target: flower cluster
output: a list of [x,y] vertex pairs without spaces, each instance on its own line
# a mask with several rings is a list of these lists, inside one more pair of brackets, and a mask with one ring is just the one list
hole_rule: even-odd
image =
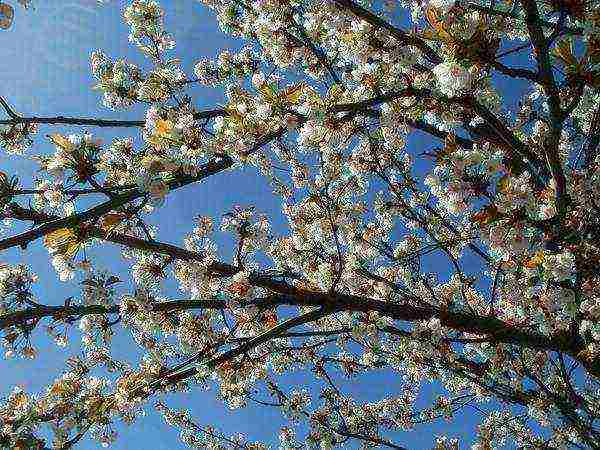
[[89,132],[82,135],[74,134],[66,136],[59,134],[53,134],[48,136],[55,147],[55,153],[49,158],[41,160],[43,169],[57,181],[62,181],[68,171],[68,180],[83,183],[97,171],[95,165],[98,161],[98,156],[101,151],[101,140],[94,138]]
[[185,74],[178,66],[176,61],[169,61],[148,73],[144,80],[139,83],[137,87],[137,97],[140,101],[153,102],[164,102],[173,94],[185,79]]
[[202,60],[197,62],[194,67],[194,73],[200,83],[210,86],[216,86],[235,79],[243,79],[255,72],[260,65],[260,56],[256,54],[251,47],[247,47],[238,52],[234,53],[227,51],[221,52],[216,60]]
[[182,410],[177,410],[170,408],[163,403],[155,403],[155,408],[163,417],[166,423],[181,430],[180,435],[182,442],[193,448],[224,448],[224,444],[250,450],[265,450],[269,447],[261,443],[255,442],[248,442],[242,434],[238,434],[231,436],[225,435],[211,426],[201,427],[194,422],[188,411]]
[[448,61],[435,66],[432,71],[435,77],[438,88],[442,94],[451,97],[457,96],[468,92],[471,84],[471,77],[468,70],[459,63]]
[[[108,380],[100,378],[85,376],[88,368],[84,366],[66,372],[49,386],[45,392],[39,395],[30,395],[19,389],[15,389],[9,396],[7,400],[0,408],[0,415],[4,424],[0,438],[7,447],[18,448],[43,448],[37,446],[45,441],[35,435],[40,432],[39,425],[39,418],[48,417],[55,422],[52,446],[60,446],[68,443],[70,433],[87,424],[83,418],[88,418],[92,434],[102,443],[107,445],[114,441],[117,433],[104,425],[111,422],[111,402],[105,393],[110,384]],[[23,447],[29,443],[30,447]]]
[[125,22],[129,25],[131,29],[129,37],[130,42],[134,43],[144,52],[157,58],[163,52],[174,47],[175,43],[170,35],[164,31],[163,22],[164,13],[157,2],[153,0],[134,0],[130,5],[125,8],[123,15]]
[[138,98],[138,86],[142,80],[142,75],[140,69],[136,66],[123,60],[119,60],[115,63],[109,59],[101,51],[94,51],[91,56],[91,65],[92,73],[99,83],[94,88],[103,91],[103,105],[108,108],[114,109],[129,108]]
[[20,155],[24,153],[26,149],[32,145],[32,137],[37,131],[37,124],[27,124],[0,125],[0,147],[10,154]]

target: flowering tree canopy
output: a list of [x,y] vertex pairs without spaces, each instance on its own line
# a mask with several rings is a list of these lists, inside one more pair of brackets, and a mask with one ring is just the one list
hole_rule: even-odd
[[[132,0],[123,13],[130,40],[147,58],[145,67],[95,51],[90,65],[104,106],[118,110],[144,105],[147,112],[138,122],[94,118],[22,116],[13,110],[9,98],[1,98],[0,144],[5,154],[22,155],[39,163],[39,172],[29,186],[9,173],[0,173],[1,216],[11,224],[0,237],[0,249],[21,248],[24,256],[33,241],[43,242],[60,283],[78,283],[81,295],[62,301],[35,294],[36,276],[26,264],[0,264],[0,327],[7,357],[36,357],[36,341],[45,329],[58,345],[67,346],[67,330],[76,329],[84,350],[70,358],[63,372],[42,392],[13,391],[0,406],[0,447],[71,449],[87,434],[107,445],[116,438],[116,423],[134,424],[143,410],[154,409],[181,432],[182,440],[192,448],[259,449],[280,445],[280,449],[333,448],[347,444],[364,448],[405,448],[397,434],[409,430],[426,433],[431,425],[469,409],[479,422],[471,441],[475,450],[512,447],[536,449],[600,448],[600,7],[596,0],[420,0],[201,0],[215,14],[222,31],[246,42],[238,51],[224,51],[214,60],[197,60],[193,74],[184,72],[158,3],[152,0]],[[281,230],[255,204],[179,226],[180,242],[161,242],[147,222],[181,188],[214,176],[225,177],[246,167],[254,167],[271,185],[289,225]],[[241,408],[253,404],[279,409],[288,422],[274,442],[260,442],[196,420],[187,411],[172,409],[163,399],[204,388],[215,390],[228,408]],[[341,377],[368,383],[368,374],[387,370],[396,381],[383,399],[368,402],[339,386]],[[130,281],[97,267],[84,249],[115,244],[131,264]],[[144,355],[140,364],[115,357],[110,340],[118,327],[129,332]],[[198,84],[223,89],[227,101],[212,107],[194,104],[187,91]],[[103,143],[91,133],[96,127],[139,129],[139,141],[126,137]],[[314,381],[304,389],[284,382],[291,371],[308,374]],[[449,435],[431,439],[434,449],[453,449],[461,445]],[[497,80],[525,85],[520,96],[497,89]],[[177,282],[181,296],[164,297],[161,280]],[[424,388],[436,390],[425,409],[416,400]],[[57,134],[55,126],[81,126],[80,134]],[[223,233],[233,237],[233,247],[223,249]]]

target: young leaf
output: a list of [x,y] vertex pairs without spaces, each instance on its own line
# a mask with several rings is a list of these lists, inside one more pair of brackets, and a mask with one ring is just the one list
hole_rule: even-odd
[[9,29],[12,24],[14,16],[14,11],[13,7],[0,1],[0,28],[5,29]]

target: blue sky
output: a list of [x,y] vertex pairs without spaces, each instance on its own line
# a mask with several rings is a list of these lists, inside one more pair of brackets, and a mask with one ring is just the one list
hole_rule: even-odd
[[[141,109],[113,112],[101,106],[99,94],[91,89],[94,83],[89,68],[89,55],[95,49],[101,49],[111,58],[124,57],[147,68],[144,57],[127,41],[128,29],[120,18],[125,1],[115,0],[100,8],[95,0],[36,1],[36,9],[25,14],[18,7],[12,29],[0,33],[0,92],[19,114],[28,115],[92,116],[110,119],[140,119],[145,112]],[[278,202],[267,183],[251,169],[213,177],[202,184],[190,186],[169,197],[166,204],[151,220],[160,227],[160,240],[178,244],[191,227],[192,218],[198,215],[209,215],[218,218],[235,204],[256,205],[258,210],[270,214],[276,230],[281,230],[285,223],[278,210]],[[215,19],[195,0],[162,1],[166,11],[166,27],[176,37],[177,45],[173,55],[182,59],[184,69],[191,75],[194,62],[198,59],[217,56],[219,49],[239,47],[239,43],[230,40],[218,30]],[[251,438],[269,441],[275,444],[277,431],[283,422],[277,410],[251,408],[230,413],[216,398],[213,391],[206,393],[194,391],[190,394],[167,397],[168,404],[191,409],[199,424],[213,424],[228,433],[243,432]],[[47,344],[37,331],[40,356],[36,361],[12,360],[2,362],[2,392],[6,393],[15,384],[22,384],[27,390],[36,391],[57,376],[66,358],[79,349],[76,345],[65,350]],[[79,293],[76,284],[59,283],[44,248],[38,242],[30,245],[25,255],[20,249],[10,249],[0,259],[10,263],[27,262],[40,277],[35,290],[41,303],[59,304],[67,297]],[[177,432],[149,409],[150,415],[130,428],[117,428],[122,435],[113,449],[172,449],[187,448],[177,441]],[[460,416],[450,428],[445,424],[399,436],[397,442],[410,448],[426,448],[432,439],[432,430],[464,438],[473,433],[472,409]],[[396,375],[382,374],[367,377],[362,384],[344,384],[360,398],[375,400],[394,391],[389,388],[401,383]],[[21,176],[24,186],[28,185],[34,165],[21,158],[2,155],[0,161],[0,171]],[[125,272],[127,267],[113,247],[91,250],[91,255],[99,265]],[[218,90],[193,90],[192,97],[199,107],[210,107],[223,98]],[[140,357],[126,332],[116,336],[117,352],[135,362]],[[51,145],[40,137],[52,131],[77,132],[84,128],[42,128],[33,152],[51,152]],[[114,136],[123,136],[136,132],[122,129],[115,132],[89,129],[107,142]],[[298,374],[290,378],[290,383],[301,384],[312,378]],[[412,144],[425,149],[431,142],[418,138]],[[84,441],[79,448],[100,447],[91,441]],[[182,295],[171,289],[174,299]],[[432,389],[425,389],[427,396]]]

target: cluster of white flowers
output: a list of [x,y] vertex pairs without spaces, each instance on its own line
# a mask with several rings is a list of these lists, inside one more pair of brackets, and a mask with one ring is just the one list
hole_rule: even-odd
[[307,390],[294,390],[285,398],[283,405],[281,409],[284,415],[289,419],[293,421],[297,421],[301,419],[302,415],[311,404],[311,397]]
[[427,174],[423,182],[429,187],[432,195],[436,197],[442,207],[452,214],[457,215],[466,213],[473,201],[486,192],[482,188],[488,178],[502,168],[502,161],[500,153],[489,156],[476,149],[472,150],[450,149],[439,157],[432,173]]
[[150,102],[165,102],[173,92],[177,91],[181,84],[185,79],[185,74],[173,60],[159,67],[148,73],[144,80],[138,84],[137,91],[138,100]]
[[27,291],[31,283],[37,282],[37,275],[30,272],[28,267],[22,264],[12,265],[4,263],[0,263],[0,297],[3,301],[7,301],[12,296],[19,292]]
[[103,93],[103,105],[108,108],[114,109],[129,108],[138,98],[138,86],[143,77],[138,67],[123,60],[113,62],[106,57],[101,51],[94,51],[91,56],[91,64],[92,72],[98,82],[95,88],[100,89]]
[[131,256],[136,259],[131,269],[131,274],[132,278],[137,284],[146,288],[159,288],[162,281],[166,276],[165,272],[166,266],[165,262],[167,258],[163,256],[149,253],[137,252]]
[[55,145],[55,152],[53,156],[45,162],[44,169],[54,178],[58,181],[62,181],[65,174],[65,170],[69,169],[77,172],[78,165],[91,162],[86,160],[90,157],[95,157],[100,150],[101,140],[95,138],[89,133],[80,134],[71,134],[65,137],[57,134],[49,136]]
[[571,279],[576,272],[575,257],[570,251],[565,251],[557,254],[545,254],[542,263],[543,268],[548,276],[552,279],[558,282]]
[[52,256],[52,265],[57,273],[61,282],[71,281],[74,277],[76,272],[76,268],[75,264],[72,259],[64,255],[57,253]]
[[28,147],[29,147],[33,144],[32,137],[37,131],[38,125],[34,123],[27,124],[0,125],[0,148],[4,149],[9,154],[18,155],[22,155]]
[[455,97],[467,93],[471,86],[471,76],[468,69],[463,66],[459,63],[451,61],[444,61],[434,67],[432,71],[436,80],[438,88],[442,94],[448,97]]
[[444,13],[446,13],[452,9],[455,6],[456,2],[455,0],[428,0],[427,5],[435,8],[440,11]]
[[234,79],[243,79],[257,70],[260,64],[259,54],[258,56],[251,47],[244,47],[241,51],[234,53],[228,51],[224,51],[220,53],[216,61],[207,59],[198,61],[194,67],[194,72],[200,83],[211,86],[215,86]]
[[[131,4],[125,8],[123,15],[125,21],[131,28],[129,38],[130,42],[135,43],[143,52],[156,57],[159,53],[174,47],[175,43],[172,37],[164,31],[163,24],[163,20],[164,12],[156,1],[152,0],[134,0]],[[146,39],[152,41],[147,44]]]

